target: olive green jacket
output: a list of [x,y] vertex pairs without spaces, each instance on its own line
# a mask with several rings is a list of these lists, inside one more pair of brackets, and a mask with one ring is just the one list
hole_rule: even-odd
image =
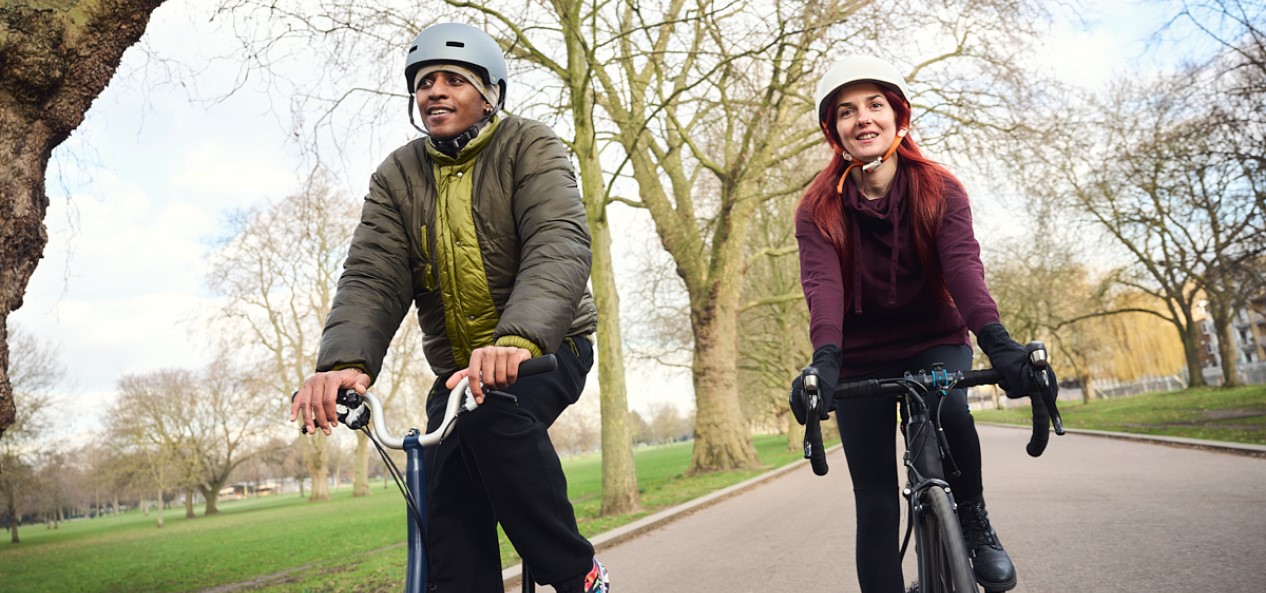
[[322,337],[317,371],[354,367],[377,378],[387,349],[411,303],[416,304],[428,362],[438,375],[466,367],[470,350],[494,343],[526,348],[535,355],[555,352],[565,336],[594,332],[597,314],[587,287],[591,259],[590,238],[576,178],[564,145],[545,124],[516,117],[501,117],[453,158],[436,151],[424,137],[395,150],[375,171]]

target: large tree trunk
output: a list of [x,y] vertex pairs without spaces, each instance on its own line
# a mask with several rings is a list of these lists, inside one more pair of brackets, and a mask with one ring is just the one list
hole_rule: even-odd
[[692,313],[696,347],[693,368],[696,408],[695,441],[688,473],[756,468],[760,462],[746,428],[739,401],[737,380],[738,368],[737,314],[724,305],[727,300],[734,301],[736,297],[726,298],[723,288],[713,297],[705,311]]
[[[32,1],[0,3],[0,338],[7,338],[7,316],[21,306],[25,289],[48,241],[43,221],[49,203],[44,184],[45,172],[52,151],[82,122],[85,113],[113,76],[125,50],[141,38],[152,12],[163,0]],[[14,421],[16,412],[8,371],[9,357],[7,339],[0,339],[0,436]]]
[[218,513],[218,502],[219,490],[223,487],[225,479],[215,483],[205,486],[200,486],[199,490],[205,498],[204,515],[212,515]]

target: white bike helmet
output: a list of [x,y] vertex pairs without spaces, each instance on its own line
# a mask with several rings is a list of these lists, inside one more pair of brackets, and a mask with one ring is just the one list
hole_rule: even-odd
[[903,75],[893,64],[875,57],[862,55],[849,55],[830,66],[818,84],[815,95],[820,120],[827,121],[827,101],[836,90],[843,86],[856,82],[868,81],[886,86],[898,92],[908,105],[910,94]]
[[503,53],[499,45],[488,35],[475,27],[458,23],[441,23],[430,26],[419,33],[408,50],[404,73],[409,96],[414,93],[414,75],[420,67],[429,63],[453,63],[469,66],[474,72],[485,75],[488,84],[500,87],[499,102],[504,105],[507,69]]

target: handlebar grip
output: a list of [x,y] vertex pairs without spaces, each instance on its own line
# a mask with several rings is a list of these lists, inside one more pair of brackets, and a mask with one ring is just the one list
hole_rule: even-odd
[[519,365],[518,372],[518,376],[527,376],[551,372],[557,369],[558,363],[554,354],[546,354],[541,356],[528,359]]
[[1049,441],[1050,416],[1045,403],[1041,400],[1045,397],[1039,392],[1033,393],[1030,397],[1031,403],[1033,428],[1030,440],[1026,447],[1026,452],[1032,457],[1039,457],[1044,451]]
[[822,442],[822,435],[820,425],[821,421],[816,413],[810,413],[806,428],[804,444],[805,457],[809,459],[814,473],[819,476],[827,475],[829,468]]

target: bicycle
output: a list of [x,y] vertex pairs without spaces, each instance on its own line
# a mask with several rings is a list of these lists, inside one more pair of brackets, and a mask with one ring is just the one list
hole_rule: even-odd
[[[913,531],[918,570],[917,593],[974,593],[979,591],[959,524],[954,499],[945,475],[958,475],[938,419],[930,416],[924,396],[946,396],[950,389],[1000,383],[1002,373],[995,369],[948,372],[937,362],[929,372],[907,373],[900,377],[844,382],[836,387],[832,399],[899,397],[907,404],[903,430],[906,449],[903,459],[907,472],[907,482],[901,494],[907,499],[908,521],[899,555],[904,558]],[[1051,426],[1059,436],[1065,433],[1056,403],[1057,387],[1050,379],[1047,352],[1041,342],[1031,342],[1026,348],[1040,389],[1029,395],[1033,411],[1032,435],[1026,449],[1030,456],[1039,457],[1048,445]],[[816,475],[825,475],[829,470],[822,444],[820,409],[826,402],[819,392],[816,375],[810,366],[803,382],[807,397],[804,453]]]
[[[405,499],[409,512],[408,522],[406,575],[404,593],[423,593],[427,584],[426,523],[425,510],[427,506],[425,465],[422,454],[425,447],[436,445],[451,434],[460,416],[477,411],[478,407],[469,389],[470,377],[464,377],[450,392],[442,421],[436,430],[423,434],[413,426],[402,435],[396,436],[386,430],[382,402],[369,391],[362,395],[351,389],[341,389],[336,399],[338,422],[347,428],[364,432],[375,446]],[[552,371],[557,368],[557,360],[551,353],[524,361],[518,368],[518,376],[523,377]],[[530,593],[536,590],[528,566],[524,562],[521,577],[523,593]],[[406,468],[403,474],[384,448],[404,451],[406,455]],[[517,397],[509,393],[485,389],[486,396],[517,404]],[[307,434],[306,426],[300,426],[300,432]]]

